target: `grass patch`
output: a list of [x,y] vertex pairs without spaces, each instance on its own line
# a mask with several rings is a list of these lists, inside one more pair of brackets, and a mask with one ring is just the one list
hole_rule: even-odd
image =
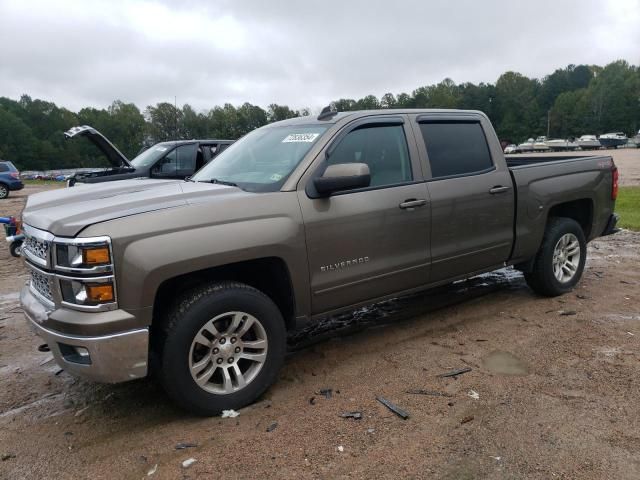
[[640,231],[640,187],[636,186],[630,187],[620,187],[618,196],[616,203],[615,210],[621,217],[618,225],[621,227],[636,231]]

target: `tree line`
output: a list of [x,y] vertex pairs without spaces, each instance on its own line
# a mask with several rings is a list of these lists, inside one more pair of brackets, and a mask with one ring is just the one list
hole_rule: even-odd
[[[549,132],[552,137],[562,138],[619,131],[634,135],[640,127],[640,68],[621,60],[602,67],[593,65],[570,65],[540,79],[532,78],[510,71],[501,75],[494,84],[456,83],[448,78],[437,84],[419,87],[411,93],[385,94],[380,98],[370,95],[357,99],[339,99],[332,102],[339,111],[386,108],[452,108],[481,110],[490,117],[501,140],[514,143]],[[196,138],[236,139],[256,128],[272,122],[310,114],[308,109],[294,110],[285,105],[271,104],[267,109],[248,103],[238,106],[227,104],[197,113],[188,103],[179,108],[168,102],[148,106],[142,112],[136,105],[116,100],[106,109],[86,107],[76,113],[47,101],[23,95],[18,101],[0,96],[0,158],[13,161],[21,170],[37,170],[105,166],[105,158],[87,141],[66,141],[62,133],[75,125],[91,125],[105,135],[128,157],[132,158],[144,148],[159,141]]]

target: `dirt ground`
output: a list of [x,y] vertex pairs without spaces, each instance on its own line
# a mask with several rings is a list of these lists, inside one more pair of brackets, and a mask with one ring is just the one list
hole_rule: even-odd
[[[117,385],[100,385],[75,379],[57,368],[49,354],[36,351],[41,341],[29,331],[20,310],[17,292],[27,277],[20,261],[9,256],[6,246],[0,249],[0,479],[39,478],[288,478],[434,478],[457,479],[493,478],[640,479],[640,355],[640,233],[625,232],[590,243],[587,270],[575,292],[553,299],[537,297],[527,288],[520,274],[511,270],[498,271],[425,294],[390,301],[322,322],[313,329],[290,338],[292,351],[278,381],[257,404],[241,411],[237,418],[194,418],[176,409],[152,381],[146,380]],[[616,155],[623,183],[628,175],[640,184],[640,150]],[[0,203],[1,213],[18,213],[26,196],[38,189],[30,187]],[[381,395],[410,413],[407,420],[398,417],[375,399]],[[440,374],[459,367],[472,370],[456,377],[439,378]],[[359,411],[363,419],[341,418],[341,413]],[[183,460],[196,459],[189,468],[182,467]],[[412,390],[427,390],[429,394],[407,393]],[[331,388],[330,398],[318,392]]]

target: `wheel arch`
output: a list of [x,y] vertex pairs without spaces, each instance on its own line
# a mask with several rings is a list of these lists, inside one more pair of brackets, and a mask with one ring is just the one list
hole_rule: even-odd
[[220,281],[236,281],[253,287],[265,294],[274,302],[282,314],[285,321],[285,326],[288,330],[294,328],[296,315],[296,306],[293,286],[289,269],[285,261],[279,257],[263,257],[204,269],[172,277],[163,281],[156,292],[153,305],[152,316],[152,325],[161,321],[162,313],[183,293],[204,284]]
[[594,203],[592,198],[582,198],[556,204],[551,207],[548,212],[546,224],[547,226],[552,218],[561,217],[570,218],[576,221],[582,228],[585,238],[589,239],[592,231],[594,214]]

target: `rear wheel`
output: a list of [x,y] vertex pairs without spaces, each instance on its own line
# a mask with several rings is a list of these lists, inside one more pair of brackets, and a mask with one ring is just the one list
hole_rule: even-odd
[[525,278],[528,284],[536,293],[546,296],[557,296],[572,290],[582,276],[586,258],[586,241],[581,226],[573,219],[561,217],[549,219],[542,244],[536,256],[532,270],[525,273]]
[[163,334],[164,340],[162,347],[160,379],[169,396],[180,406],[194,413],[202,415],[215,415],[226,409],[237,409],[255,401],[275,380],[284,360],[286,349],[286,331],[281,313],[272,300],[258,290],[243,284],[227,282],[201,287],[190,292],[179,301],[169,314]]
[[8,197],[9,195],[9,188],[4,184],[0,184],[0,199],[3,199]]

